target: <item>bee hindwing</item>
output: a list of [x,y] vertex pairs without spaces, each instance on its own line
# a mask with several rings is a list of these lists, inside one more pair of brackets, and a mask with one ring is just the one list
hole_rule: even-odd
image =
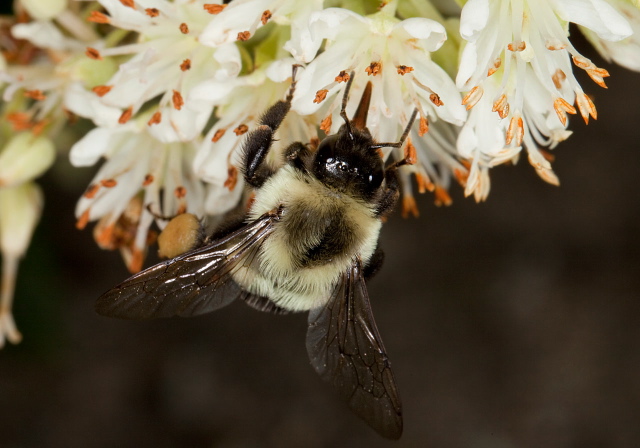
[[402,433],[402,418],[401,405],[395,382],[384,347],[373,317],[360,262],[358,259],[342,276],[326,306],[310,311],[306,345],[312,366],[323,379],[332,383],[354,412],[385,438],[398,439]]
[[217,240],[172,259],[153,266],[131,277],[101,296],[95,306],[98,313],[107,316],[128,319],[144,319],[177,316],[193,316],[213,311],[230,303],[237,298],[248,300],[258,300],[240,288],[233,280],[231,275],[241,263],[250,262],[250,257],[255,257],[262,242],[269,236],[278,217],[276,213],[267,213],[258,219]]

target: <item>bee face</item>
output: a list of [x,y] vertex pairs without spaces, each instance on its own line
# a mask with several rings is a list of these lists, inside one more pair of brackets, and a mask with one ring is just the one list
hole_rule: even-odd
[[338,190],[361,198],[368,201],[375,197],[385,177],[383,163],[376,150],[370,149],[368,143],[372,140],[361,131],[356,130],[355,134],[338,134],[327,137],[321,142],[314,159],[313,168],[313,175],[326,185]]

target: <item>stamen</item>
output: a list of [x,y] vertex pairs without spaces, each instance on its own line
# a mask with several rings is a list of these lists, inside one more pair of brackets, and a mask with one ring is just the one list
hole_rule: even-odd
[[87,47],[85,53],[86,56],[92,59],[97,60],[101,60],[103,59],[100,53],[97,49],[91,47]]
[[154,180],[154,176],[151,174],[146,174],[142,184],[145,187],[151,184]]
[[591,99],[586,95],[582,92],[576,92],[576,102],[579,110],[586,124],[588,124],[589,116],[593,117],[594,120],[597,120],[597,111],[595,106]]
[[415,146],[413,145],[410,137],[407,137],[404,152],[404,160],[407,165],[414,165],[417,161],[417,152]]
[[108,16],[101,12],[97,11],[92,11],[87,19],[87,21],[101,24],[105,24],[110,23],[110,19]]
[[369,76],[372,75],[374,76],[380,73],[381,69],[381,62],[377,62],[373,61],[365,70],[365,71]]
[[413,71],[414,71],[414,68],[409,66],[404,65],[400,65],[396,67],[397,69],[397,73],[404,76],[404,75]]
[[145,13],[149,16],[153,18],[158,16],[160,13],[160,11],[156,8],[146,8],[145,11]]
[[428,191],[432,192],[435,190],[435,186],[431,180],[425,172],[421,172],[414,173],[418,189],[418,192],[422,194]]
[[602,68],[597,67],[593,62],[588,59],[578,55],[572,56],[572,58],[575,65],[580,68],[586,71],[590,78],[600,86],[600,87],[607,88],[603,78],[611,76],[610,75],[607,70]]
[[405,193],[402,199],[402,209],[401,214],[403,218],[407,218],[411,215],[416,218],[419,217],[419,211],[414,197]]
[[335,78],[335,82],[339,83],[341,82],[345,82],[349,81],[350,77],[349,73],[348,73],[344,70],[342,70]]
[[174,196],[179,199],[180,199],[186,196],[187,192],[186,188],[183,186],[178,186],[174,191]]
[[432,93],[429,97],[431,102],[436,106],[439,107],[444,105],[444,104],[440,98],[436,93]]
[[[469,175],[469,170],[468,172],[469,167],[467,165],[466,170],[463,170],[459,168],[454,169],[453,172],[454,176],[459,184],[463,187],[465,187],[466,186]],[[464,166],[464,161],[463,164]]]
[[318,103],[322,102],[326,98],[328,91],[329,90],[323,89],[317,91],[315,97],[313,101],[313,103]]
[[226,131],[226,129],[218,129],[214,134],[212,138],[212,142],[216,142],[220,140],[224,135]]
[[507,49],[513,52],[521,52],[525,50],[526,48],[526,43],[523,41],[514,42],[516,41],[512,42],[507,45]]
[[100,97],[102,97],[112,90],[113,86],[102,85],[100,86],[96,86],[92,88],[93,92]]
[[127,7],[129,7],[133,9],[135,9],[135,5],[133,0],[119,0],[121,4]]
[[425,117],[421,115],[419,121],[419,126],[418,135],[421,137],[426,134],[429,130],[429,125],[427,117]]
[[228,5],[226,4],[221,4],[223,5],[217,4],[204,4],[203,7],[206,11],[210,14],[216,15],[223,11]]
[[501,58],[496,58],[498,59],[494,60],[493,66],[488,69],[487,76],[488,77],[492,75],[498,70],[502,63],[502,62]]
[[87,188],[87,189],[83,195],[85,198],[89,199],[93,199],[96,195],[100,188],[100,185],[96,184],[90,184]]
[[329,134],[331,128],[332,122],[332,117],[333,116],[329,115],[327,117],[323,119],[320,125],[320,129],[327,134]]
[[505,94],[502,94],[493,104],[492,111],[497,112],[501,119],[507,118],[509,111],[510,107]]
[[555,86],[559,91],[562,87],[562,83],[566,80],[566,74],[561,69],[557,69],[552,76],[552,80]]
[[229,191],[233,191],[237,183],[238,179],[238,171],[236,167],[232,165],[230,165],[228,169],[228,177],[225,181],[223,186],[229,189]]
[[443,188],[439,186],[436,186],[434,193],[435,198],[434,202],[436,206],[449,206],[452,204],[452,200],[448,192]]
[[245,134],[248,130],[248,126],[244,124],[240,124],[239,126],[235,128],[233,132],[238,136]]
[[251,35],[250,31],[244,31],[238,33],[237,38],[238,41],[246,41],[250,39]]
[[185,23],[181,23],[179,27],[180,30],[182,34],[188,34],[189,32],[189,28],[187,24]]
[[116,186],[117,185],[117,181],[115,179],[111,178],[107,179],[105,179],[100,181],[101,185],[106,188],[112,188]]
[[517,115],[511,118],[509,126],[507,131],[506,138],[506,144],[509,146],[515,137],[515,146],[521,146],[524,134],[524,129],[523,120],[521,116]]
[[566,126],[567,118],[566,113],[573,114],[577,113],[576,109],[563,98],[559,97],[554,100],[554,109],[559,119],[563,126]]
[[26,90],[24,91],[24,95],[25,97],[33,99],[37,101],[41,101],[45,99],[46,99],[46,97],[42,91],[38,89],[33,89],[35,90]]
[[76,223],[76,227],[79,231],[80,230],[84,229],[88,223],[90,218],[90,209],[86,209],[81,215]]
[[162,118],[162,114],[160,111],[156,111],[150,119],[147,124],[149,126],[160,123]]
[[124,124],[129,121],[132,116],[133,110],[133,106],[131,106],[124,111],[123,111],[121,115],[118,120],[119,125],[120,124]]
[[188,71],[191,67],[191,63],[190,59],[186,59],[181,63],[180,67],[181,71]]
[[131,248],[131,258],[127,266],[129,272],[133,273],[137,273],[142,269],[144,261],[144,252],[135,246],[131,247]]
[[265,10],[262,14],[261,18],[261,22],[263,25],[267,25],[266,24],[272,16],[272,14],[269,10]]
[[173,90],[173,94],[172,99],[173,105],[176,110],[181,110],[182,106],[184,105],[184,101],[179,91]]
[[462,100],[462,104],[466,106],[466,110],[469,110],[476,105],[481,98],[484,92],[480,86],[475,86],[464,96]]

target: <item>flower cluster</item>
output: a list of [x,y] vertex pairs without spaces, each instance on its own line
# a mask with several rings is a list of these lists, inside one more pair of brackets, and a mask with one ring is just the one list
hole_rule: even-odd
[[[280,129],[271,162],[278,164],[281,149],[293,141],[311,142],[340,127],[340,103],[348,79],[355,73],[351,94],[356,98],[370,81],[373,87],[367,126],[377,141],[397,142],[415,109],[418,115],[406,144],[416,153],[416,164],[401,167],[402,215],[418,214],[412,191],[433,192],[436,205],[450,205],[449,188],[455,182],[478,201],[486,200],[490,188],[489,169],[504,162],[516,162],[522,149],[541,178],[554,185],[560,182],[551,167],[551,150],[570,136],[568,115],[580,113],[585,121],[597,118],[596,106],[574,76],[574,69],[582,69],[602,88],[608,73],[578,52],[570,41],[570,24],[575,24],[605,59],[640,71],[640,8],[633,0],[468,0],[431,2],[427,0],[231,0],[17,0],[13,13],[0,21],[0,87],[2,91],[0,140],[0,239],[3,261],[0,313],[0,344],[21,339],[10,312],[18,260],[26,251],[44,196],[34,180],[52,164],[56,154],[67,154],[75,168],[102,164],[76,206],[77,227],[96,221],[93,234],[100,247],[120,250],[129,270],[138,272],[156,235],[153,224],[162,229],[166,218],[188,211],[204,218],[220,216],[249,200],[243,185],[239,159],[244,135],[255,126],[263,110],[286,95],[294,64],[299,66],[297,87],[290,112]],[[386,150],[384,158],[398,158],[402,150]],[[350,101],[347,113],[352,114],[357,102]]]

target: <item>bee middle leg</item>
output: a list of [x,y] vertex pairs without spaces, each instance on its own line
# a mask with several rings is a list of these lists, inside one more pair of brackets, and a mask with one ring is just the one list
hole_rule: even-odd
[[274,134],[285,118],[291,107],[291,103],[296,86],[296,81],[295,76],[299,65],[294,65],[292,71],[292,82],[285,100],[281,100],[272,105],[263,115],[260,120],[257,128],[249,133],[244,143],[243,150],[243,171],[246,182],[255,188],[259,188],[275,171],[272,167],[267,166],[264,162],[274,140]]

